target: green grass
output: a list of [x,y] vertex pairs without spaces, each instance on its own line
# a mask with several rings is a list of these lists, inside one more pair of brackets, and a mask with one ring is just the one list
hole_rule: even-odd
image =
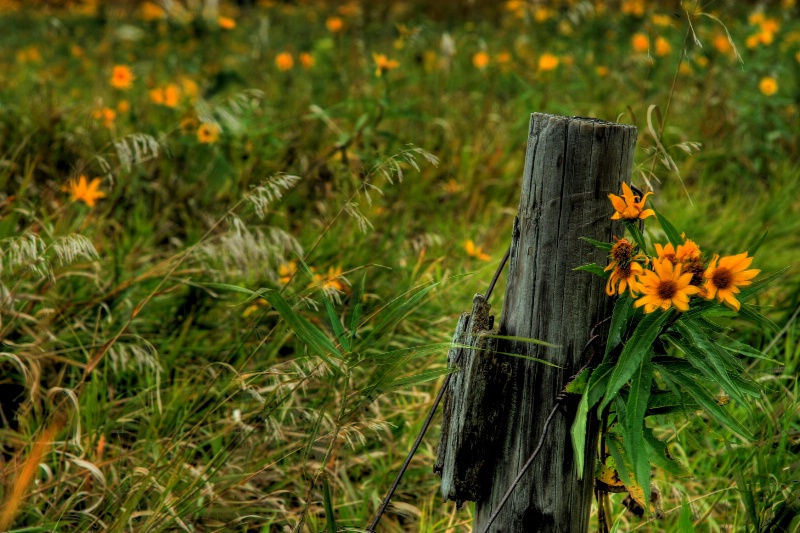
[[[643,18],[610,10],[602,17],[573,6],[543,22],[486,5],[456,9],[395,2],[393,7],[368,4],[340,14],[333,5],[273,6],[238,11],[224,3],[238,25],[228,32],[201,18],[150,20],[106,7],[94,16],[67,10],[1,12],[2,26],[19,30],[0,34],[0,128],[0,386],[5,420],[0,420],[3,480],[0,502],[7,502],[16,473],[43,429],[57,421],[63,425],[14,519],[11,531],[176,531],[279,531],[304,517],[308,532],[328,529],[323,488],[326,479],[337,528],[365,528],[413,442],[441,381],[446,350],[431,347],[450,340],[457,318],[484,289],[507,246],[517,206],[531,111],[616,120],[639,127],[634,183],[655,186],[654,204],[704,249],[736,254],[769,229],[754,265],[766,274],[790,268],[759,301],[783,335],[736,323],[736,336],[768,351],[771,361],[745,360],[766,391],[750,411],[733,404],[731,411],[759,436],[755,446],[735,444],[730,434],[701,417],[660,421],[657,432],[693,474],[680,480],[654,471],[665,518],[642,522],[615,505],[621,531],[686,531],[693,520],[697,531],[763,531],[798,514],[798,323],[795,312],[800,304],[800,171],[798,164],[800,33],[796,7],[769,8],[765,15],[781,22],[772,43],[749,48],[746,39],[764,30],[745,8],[732,3],[716,6],[744,61],[713,46],[724,27],[688,7],[699,47],[682,14],[677,18],[650,5]],[[435,427],[424,441],[381,524],[381,531],[469,531],[472,511],[441,504],[433,466],[438,438]],[[100,177],[105,196],[91,209],[62,190],[69,179]],[[672,50],[663,56],[632,51],[631,35],[639,31],[666,39]],[[153,103],[148,92],[174,82],[184,94],[175,109]],[[288,303],[285,310],[222,286],[272,290]],[[128,64],[136,76],[129,91],[110,87],[111,68]],[[197,141],[197,121],[219,124],[221,137],[210,145]],[[359,335],[344,350],[332,325],[332,316]],[[399,67],[376,77],[373,52],[398,60]],[[538,59],[546,51],[561,58],[555,71],[539,71]],[[327,341],[343,348],[328,362],[312,346]],[[274,57],[285,50],[294,54],[293,69],[279,71]],[[778,93],[767,97],[758,87],[766,75],[778,80]],[[491,256],[490,262],[466,255],[467,238]],[[324,25],[330,16],[342,17],[345,29],[333,35]],[[292,334],[290,310],[300,316],[307,336]],[[474,67],[472,57],[484,49],[491,59],[485,70]],[[280,269],[293,260],[299,269],[287,284]],[[105,108],[116,111],[109,128],[94,113]],[[661,162],[651,129],[675,164]],[[302,51],[314,57],[313,68],[299,65]],[[668,15],[669,25],[658,25],[652,14]]]

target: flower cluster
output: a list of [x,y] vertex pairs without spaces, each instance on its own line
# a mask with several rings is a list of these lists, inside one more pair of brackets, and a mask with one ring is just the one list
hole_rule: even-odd
[[[684,242],[679,245],[655,243],[655,256],[649,255],[636,244],[624,238],[616,238],[609,255],[610,262],[604,271],[611,271],[606,286],[606,293],[611,296],[621,295],[627,291],[635,299],[634,307],[643,307],[646,314],[659,309],[666,311],[673,307],[681,311],[688,311],[691,297],[696,296],[710,300],[715,299],[737,311],[741,308],[735,295],[740,292],[740,287],[752,284],[751,280],[761,272],[756,269],[749,269],[753,258],[746,252],[737,255],[721,257],[716,254],[707,261],[696,243],[682,235]],[[643,208],[648,194],[638,197],[627,184],[623,184],[623,196],[609,195],[615,210],[612,219],[631,221],[654,215],[653,210]]]

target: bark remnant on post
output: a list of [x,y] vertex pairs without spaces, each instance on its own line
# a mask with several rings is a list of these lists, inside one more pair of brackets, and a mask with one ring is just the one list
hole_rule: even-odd
[[[544,359],[562,367],[555,368],[517,357],[504,356],[512,374],[499,401],[508,402],[505,419],[493,421],[499,438],[494,448],[495,459],[492,478],[477,496],[475,531],[480,531],[538,442],[545,419],[554,406],[555,399],[570,378],[585,362],[578,359],[594,325],[611,314],[611,299],[605,295],[603,279],[572,269],[587,263],[605,264],[605,254],[580,238],[584,237],[609,242],[615,230],[621,235],[622,229],[610,220],[609,192],[618,194],[621,182],[630,180],[637,132],[635,127],[591,119],[534,113],[531,117],[519,212],[514,224],[507,284],[499,328],[500,335],[538,339],[561,346],[555,349],[518,341],[499,341],[498,351]],[[586,532],[591,502],[597,441],[589,431],[582,481],[577,479],[569,432],[576,410],[568,406],[563,416],[557,414],[550,427],[541,452],[489,530],[504,533],[527,532]],[[590,413],[590,423],[597,418]]]

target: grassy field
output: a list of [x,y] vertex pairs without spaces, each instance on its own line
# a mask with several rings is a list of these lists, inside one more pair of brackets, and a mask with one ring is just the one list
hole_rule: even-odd
[[[0,524],[12,531],[292,531],[363,531],[414,441],[446,371],[445,354],[459,315],[486,286],[508,245],[517,208],[530,112],[585,116],[637,125],[639,133],[633,183],[655,190],[652,202],[700,245],[735,254],[768,230],[754,265],[765,275],[790,267],[757,302],[777,327],[771,330],[731,321],[732,335],[765,352],[766,358],[741,356],[749,374],[765,388],[751,409],[733,403],[727,407],[758,439],[747,446],[704,416],[660,420],[655,430],[692,474],[681,479],[654,470],[664,518],[637,519],[617,504],[613,514],[620,531],[796,531],[800,524],[800,326],[797,319],[800,302],[800,18],[794,0],[759,4],[685,2],[679,11],[664,10],[658,2],[565,2],[549,9],[527,2],[429,4],[421,2],[259,2],[252,7],[186,1],[157,3],[0,3],[0,230]],[[422,442],[379,531],[470,532],[472,510],[440,503],[439,478],[431,472],[439,439],[436,426]],[[330,318],[340,317],[345,333],[333,331]],[[338,358],[325,349],[334,339]]]

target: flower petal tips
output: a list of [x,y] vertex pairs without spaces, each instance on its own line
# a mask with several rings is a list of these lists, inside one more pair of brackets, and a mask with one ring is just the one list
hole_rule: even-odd
[[616,212],[610,218],[614,220],[630,220],[643,219],[656,214],[652,209],[644,209],[644,205],[647,198],[653,192],[648,192],[637,202],[637,197],[628,184],[623,182],[622,185],[622,196],[611,194],[608,195],[611,202]]

